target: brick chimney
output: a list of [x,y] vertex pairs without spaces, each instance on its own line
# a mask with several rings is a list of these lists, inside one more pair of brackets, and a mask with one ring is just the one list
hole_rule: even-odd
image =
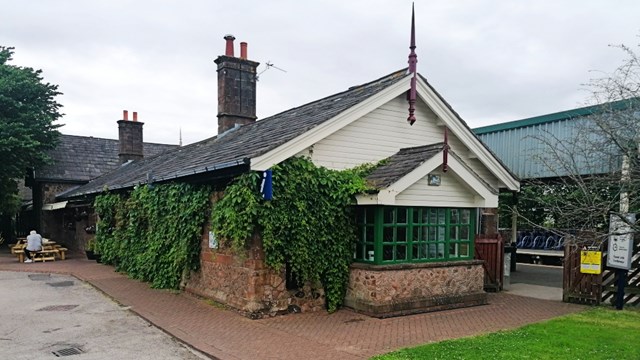
[[243,125],[252,123],[256,121],[256,70],[259,63],[247,59],[247,43],[241,43],[241,55],[239,58],[234,56],[234,46],[233,42],[236,38],[232,35],[227,35],[223,38],[226,40],[225,55],[220,56],[214,61],[217,65],[218,79],[218,135],[232,128],[237,124]]
[[133,112],[133,119],[131,122],[128,118],[128,110],[123,110],[123,120],[117,121],[119,128],[119,151],[118,155],[121,164],[131,160],[138,160],[143,158],[143,123],[137,121],[137,112]]

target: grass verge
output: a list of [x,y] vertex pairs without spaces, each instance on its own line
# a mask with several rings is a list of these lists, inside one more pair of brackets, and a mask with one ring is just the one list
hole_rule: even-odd
[[514,330],[498,332],[474,337],[451,340],[404,349],[372,358],[380,360],[428,359],[432,360],[477,359],[505,360],[510,359],[596,360],[601,359],[631,359],[636,360],[640,359],[640,311],[634,310],[619,311],[602,308],[597,308],[583,312],[565,316],[544,322],[530,325]]

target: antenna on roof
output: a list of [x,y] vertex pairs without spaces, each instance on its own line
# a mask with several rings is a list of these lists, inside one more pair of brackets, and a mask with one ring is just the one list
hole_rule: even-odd
[[182,146],[182,137],[181,126],[179,129],[179,146]]
[[271,68],[273,68],[281,71],[285,73],[287,72],[287,71],[274,65],[274,64],[269,61],[265,62],[266,68],[256,75],[256,80],[259,80],[260,75],[261,75],[265,72]]
[[415,44],[415,24],[414,5],[412,2],[411,34],[410,47],[410,53],[408,57],[408,61],[409,65],[408,69],[408,73],[412,73],[413,75],[411,79],[410,89],[408,95],[409,111],[409,115],[407,119],[410,125],[414,124],[416,120],[415,114],[416,92],[417,66],[417,55],[415,52],[416,45]]

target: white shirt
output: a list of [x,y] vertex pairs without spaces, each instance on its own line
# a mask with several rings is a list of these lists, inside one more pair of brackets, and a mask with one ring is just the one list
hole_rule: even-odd
[[42,239],[41,235],[37,234],[31,234],[27,236],[27,244],[26,249],[30,251],[38,251],[42,249]]

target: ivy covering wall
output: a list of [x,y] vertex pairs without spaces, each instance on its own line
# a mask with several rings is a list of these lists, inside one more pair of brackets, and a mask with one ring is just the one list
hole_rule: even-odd
[[96,234],[96,251],[101,254],[102,262],[116,265],[116,270],[126,272],[130,277],[150,282],[152,287],[177,289],[183,276],[191,270],[196,270],[199,265],[200,243],[203,226],[208,217],[210,188],[183,184],[169,184],[152,187],[137,186],[128,196],[115,194],[104,194],[96,197],[94,205],[99,218]]
[[[315,166],[309,159],[293,158],[273,167],[273,198],[270,202],[263,199],[260,193],[260,175],[252,171],[237,178],[225,189],[224,194],[211,211],[211,227],[217,238],[240,254],[247,248],[248,240],[256,233],[261,235],[267,265],[277,270],[288,264],[298,284],[310,284],[317,288],[324,287],[328,309],[331,313],[341,305],[345,295],[356,236],[354,209],[354,195],[367,190],[364,176],[371,170],[372,166],[342,171],[337,171]],[[181,184],[153,186],[138,186],[128,195],[104,194],[96,198],[94,206],[99,218],[96,235],[96,251],[101,254],[103,262],[115,265],[117,270],[126,272],[129,276],[149,282],[156,288],[178,288],[182,277],[199,266],[201,232],[208,215],[210,188]]]
[[367,190],[364,177],[372,166],[342,171],[337,171],[315,166],[310,160],[303,158],[292,158],[272,168],[273,172],[273,201],[264,201],[259,191],[260,175],[256,173],[249,173],[240,177],[226,189],[223,198],[215,204],[212,213],[212,228],[218,238],[228,241],[234,249],[241,250],[246,246],[246,241],[257,231],[261,234],[267,265],[277,270],[282,268],[287,261],[299,284],[307,283],[324,288],[329,312],[335,311],[342,303],[345,294],[356,235],[355,217],[353,211],[354,195]]

